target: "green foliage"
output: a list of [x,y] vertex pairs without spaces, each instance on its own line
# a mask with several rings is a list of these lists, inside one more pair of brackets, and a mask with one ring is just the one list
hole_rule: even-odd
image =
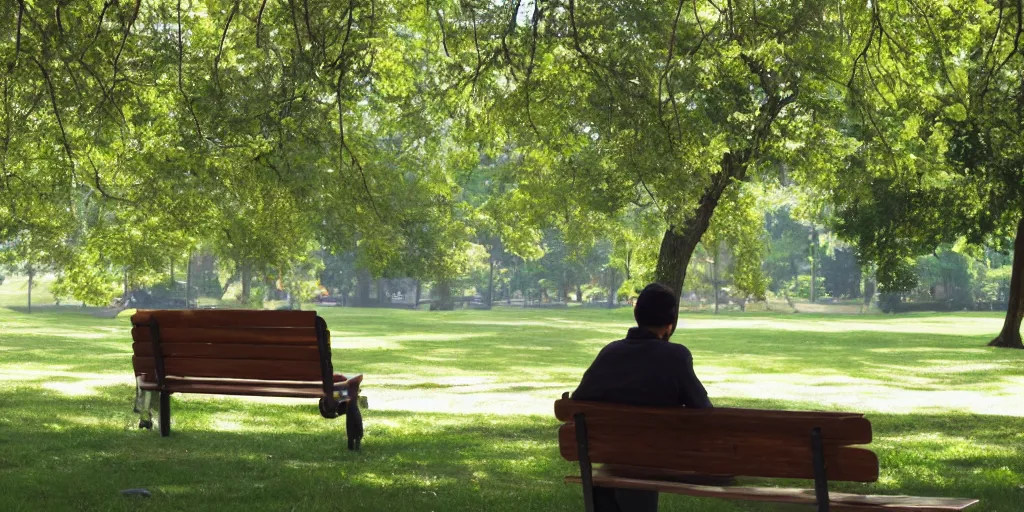
[[731,285],[740,296],[763,300],[767,291],[768,279],[762,270],[762,266],[768,247],[766,241],[764,222],[764,212],[758,203],[757,192],[750,187],[733,187],[726,193],[725,200],[718,208],[710,226],[702,239],[702,243],[706,247],[711,247],[712,258],[718,258],[724,248],[730,252],[731,260],[727,268]]

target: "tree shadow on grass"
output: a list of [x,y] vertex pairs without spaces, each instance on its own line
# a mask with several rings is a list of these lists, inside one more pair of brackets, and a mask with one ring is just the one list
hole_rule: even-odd
[[[154,431],[135,430],[128,386],[107,387],[99,394],[78,400],[29,386],[0,392],[0,489],[5,509],[22,510],[421,510],[580,510],[580,489],[562,484],[561,478],[576,471],[575,465],[561,460],[557,448],[557,422],[553,417],[425,414],[366,410],[367,437],[360,453],[345,450],[343,419],[330,421],[320,418],[314,406],[287,406],[236,400],[174,399],[172,437],[162,438]],[[1014,510],[1024,497],[1018,483],[1024,472],[1021,449],[1024,418],[951,414],[871,414],[876,440],[872,445],[881,458],[882,478],[876,485],[835,484],[832,489],[867,493],[975,497],[984,500],[979,510]],[[678,511],[780,510],[776,505],[745,504],[666,495],[661,510]],[[776,408],[807,408],[805,404],[768,401],[725,399],[725,405]],[[148,499],[121,497],[117,490],[135,487],[149,488],[155,495]],[[808,487],[809,481],[786,482]]]

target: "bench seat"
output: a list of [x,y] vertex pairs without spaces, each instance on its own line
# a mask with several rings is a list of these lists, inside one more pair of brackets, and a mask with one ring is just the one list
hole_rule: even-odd
[[[579,462],[580,474],[567,476],[565,482],[583,485],[585,510],[594,511],[593,487],[634,489],[722,499],[812,505],[820,512],[842,511],[911,512],[949,512],[963,510],[979,502],[968,498],[865,495],[828,492],[829,481],[876,482],[879,475],[878,457],[865,446],[873,440],[870,421],[859,413],[784,411],[721,408],[691,409],[680,407],[645,407],[570,400],[567,393],[555,403],[555,415],[563,423],[558,431],[560,453],[565,460]],[[717,483],[730,478],[715,475],[814,480],[814,489],[702,485],[697,483]]]
[[319,400],[319,411],[326,419],[345,415],[349,449],[358,450],[363,433],[359,391],[363,375],[342,380],[334,373],[329,331],[325,321],[312,311],[207,310],[139,310],[132,317],[133,363],[139,390],[160,393],[160,429],[162,437],[170,435],[170,396],[175,393],[307,398]]
[[[725,487],[697,485],[661,480],[638,479],[603,475],[596,473],[593,477],[593,485],[598,487],[621,488],[653,491],[707,498],[812,505],[817,505],[815,489],[730,486]],[[951,512],[963,510],[977,503],[978,499],[945,498],[879,495],[864,495],[830,492],[829,497],[832,511],[884,512],[891,511],[924,512]],[[566,476],[565,483],[582,484],[581,476]]]
[[[139,383],[140,389],[148,391],[159,391],[163,389],[176,393],[216,394],[251,396],[309,398],[321,398],[324,394],[323,385],[319,382],[285,381],[254,380],[244,379],[218,379],[166,377],[163,388],[158,382],[144,381]],[[342,396],[346,395],[350,386],[360,384],[363,376],[359,375],[350,379],[334,383],[334,391]]]

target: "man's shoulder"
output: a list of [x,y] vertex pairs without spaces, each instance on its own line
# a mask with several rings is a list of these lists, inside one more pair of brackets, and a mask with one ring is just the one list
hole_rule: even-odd
[[[689,359],[693,357],[690,350],[683,344],[659,340],[643,340],[643,343],[648,349],[653,348],[660,357],[677,357]],[[632,340],[628,338],[624,338],[609,343],[602,348],[601,353],[633,350],[636,346],[637,340]]]
[[627,339],[621,339],[610,342],[603,347],[599,353],[599,355],[611,351],[615,351],[624,347],[626,343]]
[[688,359],[692,359],[692,354],[688,348],[684,345],[679,343],[669,342],[664,345],[667,345],[666,352],[670,353],[674,355]]

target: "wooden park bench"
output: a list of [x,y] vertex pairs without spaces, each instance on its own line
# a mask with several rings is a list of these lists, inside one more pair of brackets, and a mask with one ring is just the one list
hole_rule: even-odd
[[346,431],[349,449],[358,451],[363,433],[363,428],[358,396],[362,375],[335,383],[329,332],[325,321],[312,311],[192,310],[140,310],[132,316],[133,365],[141,390],[160,392],[160,429],[162,437],[170,435],[170,394],[181,393],[309,398],[318,398],[321,415],[326,418],[346,415]]
[[[555,417],[564,422],[559,431],[560,453],[567,461],[579,461],[580,476],[567,476],[566,483],[583,483],[585,510],[594,511],[592,489],[596,487],[635,489],[725,499],[816,505],[818,510],[939,512],[960,511],[978,502],[974,499],[863,495],[828,492],[828,481],[873,482],[878,480],[879,466],[877,456],[867,448],[852,446],[869,444],[872,439],[871,423],[862,415],[854,413],[776,411],[743,409],[700,409],[639,407],[569,400],[566,395],[555,403]],[[720,475],[814,480],[814,489],[696,485],[697,475]],[[605,468],[592,469],[594,463],[606,464]]]

